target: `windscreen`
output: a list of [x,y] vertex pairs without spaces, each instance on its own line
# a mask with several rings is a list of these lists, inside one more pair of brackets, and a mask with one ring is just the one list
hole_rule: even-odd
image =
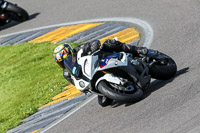
[[77,54],[71,54],[67,56],[64,61],[65,66],[68,70],[70,73],[75,73],[73,71],[75,70],[72,70],[76,68],[75,67],[77,64]]

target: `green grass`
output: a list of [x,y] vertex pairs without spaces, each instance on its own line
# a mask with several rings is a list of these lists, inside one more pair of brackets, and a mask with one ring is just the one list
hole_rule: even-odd
[[[68,82],[64,79],[62,73],[62,69],[54,62],[53,52],[56,46],[60,45],[47,42],[43,43],[28,43],[10,46],[4,46],[0,47],[0,58],[1,56],[0,63],[0,133],[5,132],[8,130],[17,126],[21,123],[23,119],[36,112],[38,108],[47,103],[51,101],[51,98],[57,94],[63,91],[64,86],[68,85]],[[79,44],[73,44],[74,46]]]

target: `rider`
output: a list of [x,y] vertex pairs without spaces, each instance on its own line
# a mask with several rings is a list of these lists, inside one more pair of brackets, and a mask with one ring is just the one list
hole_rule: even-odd
[[78,46],[73,49],[72,48],[69,44],[66,43],[57,47],[56,48],[54,51],[54,57],[57,64],[59,64],[60,67],[63,68],[63,75],[65,79],[69,81],[73,84],[74,84],[72,79],[71,78],[70,74],[66,69],[63,61],[69,54],[76,53],[81,49],[83,50],[83,53],[80,55],[83,56],[90,55],[96,51],[100,49],[101,51],[112,52],[120,52],[125,51],[123,52],[131,53],[135,56],[139,56],[137,55],[141,54],[145,55],[146,53],[147,55],[148,49],[144,47],[138,47],[126,44],[116,40],[117,39],[108,39],[101,45],[100,41],[98,40],[96,40],[82,44]]

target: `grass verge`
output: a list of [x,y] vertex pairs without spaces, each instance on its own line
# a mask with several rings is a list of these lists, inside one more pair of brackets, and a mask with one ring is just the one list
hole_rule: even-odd
[[[0,58],[1,56],[0,65],[0,125],[0,132],[5,132],[8,130],[17,126],[21,123],[23,119],[36,112],[39,107],[51,101],[52,97],[63,91],[63,87],[69,84],[62,76],[62,70],[55,62],[53,56],[53,52],[56,46],[60,45],[47,42],[42,43],[26,43],[17,45],[9,46],[4,46],[0,47]],[[73,44],[74,46],[79,44]]]

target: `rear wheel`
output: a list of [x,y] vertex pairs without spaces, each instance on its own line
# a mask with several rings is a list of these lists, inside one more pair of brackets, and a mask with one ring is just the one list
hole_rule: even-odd
[[131,89],[123,90],[119,89],[119,86],[117,85],[115,85],[104,80],[102,81],[100,81],[97,87],[97,88],[102,94],[111,99],[119,101],[128,102],[134,102],[138,101],[143,97],[143,93],[142,89],[139,88],[135,86],[131,86],[133,87]]
[[172,78],[174,75],[175,77],[175,75],[177,71],[177,66],[174,60],[170,57],[166,55],[165,56],[167,57],[164,63],[161,62],[153,64],[150,68],[150,73],[152,77],[153,78],[161,80],[166,80]]
[[98,95],[98,103],[103,107],[110,105],[113,101],[113,100],[104,96],[102,96]]

